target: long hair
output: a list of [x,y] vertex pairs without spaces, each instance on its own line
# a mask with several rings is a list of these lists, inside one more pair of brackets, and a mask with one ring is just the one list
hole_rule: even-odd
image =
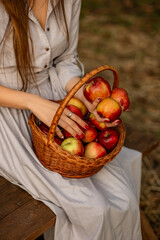
[[[34,0],[29,0],[30,4],[28,6],[27,1],[28,0],[0,0],[0,3],[2,3],[9,17],[9,21],[7,30],[3,39],[3,47],[4,47],[10,33],[13,32],[13,43],[14,51],[16,62],[16,66],[21,78],[22,82],[22,90],[26,91],[29,82],[31,81],[36,83],[33,66],[34,52],[31,35],[30,35],[28,18],[29,8],[34,6]],[[64,26],[66,34],[68,40],[69,37],[65,14],[64,4],[64,0],[58,0],[54,9],[53,0],[51,1],[53,9],[53,10],[57,20],[57,21],[59,25],[59,19],[63,21]]]

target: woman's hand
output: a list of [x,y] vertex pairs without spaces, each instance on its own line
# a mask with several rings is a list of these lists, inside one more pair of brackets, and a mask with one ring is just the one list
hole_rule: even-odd
[[97,120],[97,121],[102,122],[104,122],[105,123],[107,127],[113,127],[117,126],[120,122],[120,120],[118,119],[113,122],[109,122],[111,121],[107,118],[103,118],[98,115],[100,114],[98,114],[96,109],[98,104],[102,99],[100,98],[95,99],[92,103],[88,101],[85,97],[83,93],[83,86],[75,95],[75,97],[79,98],[85,105],[88,108],[89,112],[93,114]]
[[[28,105],[28,109],[39,119],[49,127],[51,126],[51,123],[54,116],[59,106],[59,104],[55,102],[50,101],[40,97],[41,96],[34,95],[33,94],[32,99]],[[68,131],[72,136],[78,138],[78,139],[82,139],[84,136],[84,135],[83,131],[79,128],[77,124],[78,124],[84,128],[84,129],[88,128],[88,126],[80,117],[73,113],[72,114],[70,118],[68,117],[70,113],[70,111],[66,108],[65,108],[60,118],[55,133],[56,131],[57,136],[63,139],[64,137],[59,127],[58,126],[60,126],[64,129]]]

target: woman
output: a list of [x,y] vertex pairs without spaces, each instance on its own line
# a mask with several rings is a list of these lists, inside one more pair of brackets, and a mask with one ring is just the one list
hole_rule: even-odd
[[[99,173],[89,178],[79,179],[68,179],[55,172],[49,171],[41,165],[33,151],[31,132],[27,122],[31,111],[49,127],[59,105],[46,99],[62,99],[79,80],[83,74],[83,67],[78,58],[77,51],[79,18],[81,1],[77,0],[64,1],[60,0],[50,1],[44,0],[24,1],[14,0],[8,1],[0,0],[0,98],[1,136],[0,175],[29,192],[33,197],[42,201],[57,214],[55,229],[51,228],[45,235],[45,239],[66,240],[77,240],[81,239],[88,240],[141,239],[139,212],[138,204],[140,179],[140,165],[141,153],[124,148],[118,156],[111,163],[106,165]],[[82,139],[83,133],[76,123],[86,128],[88,127],[84,121],[74,114],[70,115],[70,111],[65,108],[58,125],[70,132],[74,137]],[[107,122],[109,119],[101,119],[96,112],[96,106],[101,99],[97,99],[91,104],[83,97],[82,88],[74,95],[84,102],[90,111],[95,115],[98,120]],[[110,127],[118,125],[119,119],[112,123],[105,123]],[[63,139],[63,135],[58,126],[55,133]],[[135,171],[131,172],[133,166]],[[135,172],[137,177],[133,177]]]

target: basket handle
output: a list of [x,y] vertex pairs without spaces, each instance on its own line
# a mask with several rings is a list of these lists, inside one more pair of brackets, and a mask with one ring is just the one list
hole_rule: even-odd
[[53,119],[51,125],[48,135],[48,141],[47,143],[49,147],[54,140],[55,130],[57,126],[59,120],[63,112],[65,107],[68,103],[69,101],[78,90],[90,79],[98,73],[99,73],[105,70],[109,70],[113,72],[114,78],[113,88],[115,88],[119,86],[119,78],[117,70],[113,67],[108,65],[102,65],[88,73],[83,77],[82,77],[80,81],[75,85],[74,86],[66,96],[62,102],[57,110],[56,114],[55,114]]

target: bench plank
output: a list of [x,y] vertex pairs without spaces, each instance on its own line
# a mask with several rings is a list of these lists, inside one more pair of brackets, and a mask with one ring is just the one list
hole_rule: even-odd
[[[23,205],[13,211],[2,219],[1,218],[0,225],[0,239],[3,240],[32,240],[36,238],[42,234],[52,226],[55,224],[56,217],[54,213],[46,206],[41,202],[31,198],[31,200],[27,202]],[[25,192],[24,190],[20,189],[19,188],[19,192]],[[6,199],[6,203],[7,201],[9,199]]]
[[[4,218],[6,216],[20,207],[33,198],[25,191],[20,191],[18,186],[14,185],[3,178],[1,177],[0,176],[0,181],[5,180],[5,181],[2,182],[5,184],[1,185],[0,192],[0,220]],[[6,203],[7,201],[7,205]]]

